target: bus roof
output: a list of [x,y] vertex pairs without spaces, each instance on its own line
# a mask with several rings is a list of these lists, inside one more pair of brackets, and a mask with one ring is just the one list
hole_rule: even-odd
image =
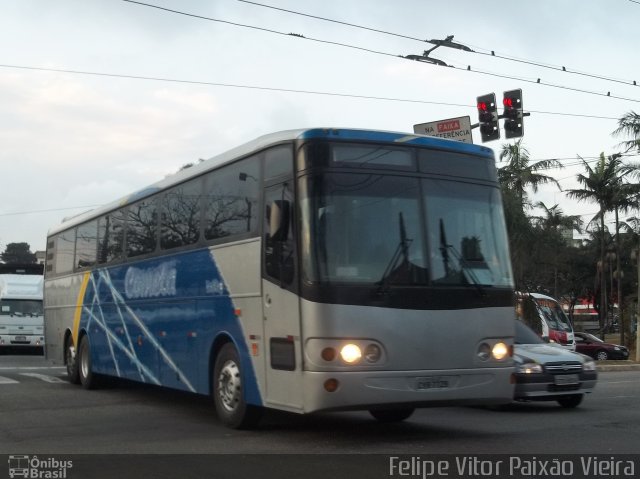
[[267,134],[211,158],[189,168],[184,169],[170,176],[120,199],[102,206],[65,219],[61,223],[49,229],[48,236],[55,234],[116,209],[144,198],[164,189],[178,184],[240,158],[273,145],[288,141],[299,140],[322,139],[350,141],[359,141],[420,146],[480,156],[489,159],[494,159],[493,151],[487,147],[413,133],[375,130],[340,128],[311,128],[305,129],[288,130]]

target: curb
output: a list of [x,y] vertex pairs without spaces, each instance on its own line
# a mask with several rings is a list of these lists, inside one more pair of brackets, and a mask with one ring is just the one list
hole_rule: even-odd
[[640,371],[640,364],[632,361],[616,361],[612,364],[606,364],[606,361],[602,361],[600,362],[596,362],[597,372],[607,372],[630,371]]

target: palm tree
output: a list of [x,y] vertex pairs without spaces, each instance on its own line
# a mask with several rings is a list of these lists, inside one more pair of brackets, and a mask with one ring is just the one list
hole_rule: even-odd
[[[623,178],[631,174],[637,174],[637,167],[623,164],[619,153],[606,157],[602,152],[597,164],[594,169],[583,159],[581,158],[587,174],[579,174],[576,179],[584,187],[580,189],[572,189],[567,191],[568,196],[579,201],[593,201],[599,205],[599,211],[590,223],[599,219],[599,230],[601,234],[600,259],[600,266],[602,270],[600,276],[600,285],[601,295],[599,312],[600,316],[600,326],[604,329],[604,320],[606,312],[606,298],[605,277],[603,273],[605,256],[605,231],[604,217],[607,212],[616,211],[616,238],[619,228],[618,211],[628,209],[633,203],[632,199],[637,193],[638,185],[626,183]],[[619,238],[617,238],[617,256],[619,259]]]
[[498,170],[498,177],[502,191],[513,267],[516,286],[520,288],[525,286],[526,263],[530,260],[532,233],[532,226],[524,211],[529,205],[526,190],[530,186],[536,193],[539,185],[552,182],[560,188],[558,182],[550,176],[539,173],[540,170],[552,167],[562,167],[557,160],[543,160],[531,164],[528,150],[522,145],[522,139],[512,144],[504,144],[499,157],[500,161],[506,160],[508,164]]
[[554,297],[558,297],[558,254],[561,241],[560,237],[562,230],[574,231],[574,229],[581,233],[583,221],[579,215],[575,215],[565,216],[557,204],[551,207],[547,207],[544,202],[537,202],[534,206],[543,209],[545,216],[532,217],[542,229],[546,233],[550,236],[550,240],[556,243],[552,249],[553,253],[554,281]]
[[522,209],[528,204],[526,188],[531,187],[534,193],[538,191],[539,184],[554,183],[561,190],[559,183],[552,177],[539,173],[540,170],[552,168],[563,168],[558,160],[553,159],[541,160],[531,164],[528,150],[522,144],[522,138],[513,144],[503,144],[501,152],[499,156],[500,161],[506,159],[508,164],[498,170],[499,179],[502,186],[514,191],[519,198]]
[[618,128],[613,133],[614,136],[619,136],[626,135],[631,137],[631,139],[622,142],[621,145],[625,148],[625,152],[628,152],[636,148],[640,153],[640,114],[630,111],[618,120]]

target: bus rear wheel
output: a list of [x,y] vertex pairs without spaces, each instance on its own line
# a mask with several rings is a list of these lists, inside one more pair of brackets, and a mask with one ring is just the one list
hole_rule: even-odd
[[75,384],[80,384],[79,369],[78,367],[77,354],[71,335],[67,340],[65,346],[65,361],[68,379],[70,383]]
[[80,383],[84,389],[94,389],[97,385],[97,379],[92,370],[91,349],[89,337],[85,335],[80,340],[76,358],[79,380]]
[[415,409],[413,408],[399,408],[395,409],[373,409],[369,410],[370,414],[376,419],[380,422],[388,423],[389,422],[399,422],[404,420],[410,417],[414,413]]
[[262,408],[247,404],[244,399],[243,378],[239,356],[233,344],[227,343],[222,348],[216,358],[214,367],[212,393],[217,414],[223,424],[234,429],[248,429],[256,426],[262,416]]

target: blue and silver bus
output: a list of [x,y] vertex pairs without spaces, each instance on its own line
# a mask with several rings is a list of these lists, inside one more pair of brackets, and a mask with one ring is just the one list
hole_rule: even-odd
[[504,403],[511,400],[514,292],[502,204],[492,150],[485,147],[407,133],[362,130],[314,128],[270,134],[191,167],[120,200],[63,222],[49,231],[45,275],[46,357],[66,367],[70,381],[92,389],[102,376],[113,376],[212,396],[220,421],[229,427],[244,428],[255,425],[265,407],[306,414],[318,411],[367,410],[379,421],[406,420],[417,407]]

